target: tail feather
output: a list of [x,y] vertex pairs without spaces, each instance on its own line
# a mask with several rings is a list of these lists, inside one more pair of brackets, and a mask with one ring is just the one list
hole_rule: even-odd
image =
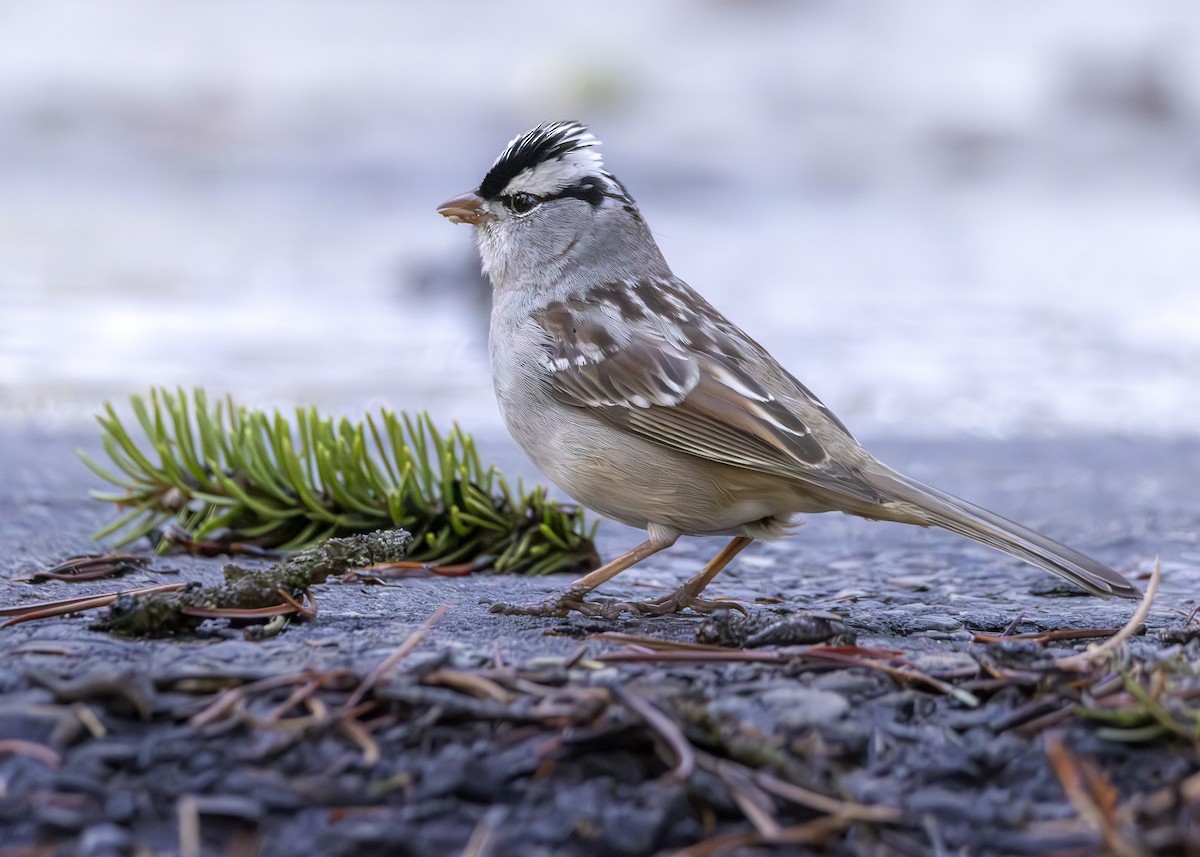
[[1071,548],[1030,529],[968,502],[890,470],[868,473],[868,480],[890,501],[916,507],[929,524],[936,525],[977,542],[1017,557],[1073,582],[1093,594],[1103,597],[1139,598],[1142,594],[1137,587],[1111,568]]

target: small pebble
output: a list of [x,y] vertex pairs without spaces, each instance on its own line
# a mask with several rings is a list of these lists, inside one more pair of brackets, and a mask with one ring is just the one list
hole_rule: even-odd
[[697,629],[696,636],[697,642],[740,648],[751,648],[772,645],[781,646],[813,644],[848,636],[849,632],[836,614],[820,612],[781,614],[770,612],[758,612],[748,616],[732,611],[720,611],[702,622]]
[[134,843],[132,835],[123,827],[110,823],[101,823],[86,828],[80,837],[76,853],[80,857],[121,857],[133,853]]
[[889,579],[888,583],[893,586],[906,589],[911,591],[922,592],[929,591],[932,577],[924,575],[903,575]]
[[783,709],[778,718],[779,727],[786,729],[797,729],[831,722],[845,715],[850,708],[849,701],[843,695],[830,691],[804,687],[778,688],[766,691],[759,698],[762,704],[770,709],[776,710]]
[[977,661],[970,654],[963,652],[931,652],[918,655],[912,659],[913,668],[933,676],[970,670],[978,671],[980,669]]

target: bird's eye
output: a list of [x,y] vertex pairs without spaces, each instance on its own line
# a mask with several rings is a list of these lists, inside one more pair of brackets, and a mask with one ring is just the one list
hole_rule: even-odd
[[513,211],[518,214],[526,214],[532,210],[541,200],[531,193],[520,192],[512,195],[509,199],[509,204]]

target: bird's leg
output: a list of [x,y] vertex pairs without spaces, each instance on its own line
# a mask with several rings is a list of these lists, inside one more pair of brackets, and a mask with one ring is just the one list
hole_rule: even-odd
[[718,609],[727,608],[737,609],[748,615],[746,608],[736,602],[728,601],[708,601],[697,597],[719,572],[725,568],[732,559],[752,542],[751,537],[739,536],[734,538],[694,576],[675,591],[661,598],[638,602],[626,605],[639,614],[662,615],[681,611],[687,608],[700,613],[711,613]]
[[583,600],[592,590],[638,562],[672,545],[676,538],[673,534],[668,536],[651,531],[649,539],[573,582],[559,596],[553,596],[541,601],[520,604],[496,603],[491,608],[492,612],[514,615],[565,616],[572,610],[588,615],[612,617],[618,616],[625,605],[617,602],[590,603]]

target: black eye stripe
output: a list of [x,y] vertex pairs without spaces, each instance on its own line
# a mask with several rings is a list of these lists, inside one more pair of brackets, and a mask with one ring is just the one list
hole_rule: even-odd
[[548,201],[566,198],[575,198],[586,202],[593,207],[599,207],[605,198],[614,199],[629,204],[628,196],[607,183],[595,178],[586,178],[576,183],[551,194],[535,195],[524,192],[518,192],[501,198],[505,205],[518,214],[525,214],[532,210],[535,206]]
[[556,198],[573,197],[589,203],[593,207],[598,207],[606,196],[611,196],[606,187],[599,182],[590,179],[586,179],[578,183],[563,189],[552,197]]
[[575,198],[586,202],[597,208],[605,198],[623,199],[622,195],[612,193],[606,185],[591,179],[586,179],[580,182],[562,189],[554,193],[538,197],[539,202],[568,198]]

